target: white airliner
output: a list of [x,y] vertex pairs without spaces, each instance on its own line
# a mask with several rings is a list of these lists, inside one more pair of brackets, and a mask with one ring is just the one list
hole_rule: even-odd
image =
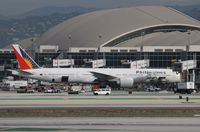
[[169,82],[180,82],[180,74],[178,74],[170,69],[131,69],[125,68],[127,69],[115,68],[101,68],[97,69],[93,68],[43,68],[38,65],[19,45],[15,44],[14,43],[13,47],[15,54],[19,64],[20,68],[18,72],[13,74],[16,74],[23,77],[30,78],[43,81],[54,82],[75,83],[91,84],[96,83],[109,85],[113,85],[124,88],[133,88],[134,84],[146,82],[148,80],[166,81]]

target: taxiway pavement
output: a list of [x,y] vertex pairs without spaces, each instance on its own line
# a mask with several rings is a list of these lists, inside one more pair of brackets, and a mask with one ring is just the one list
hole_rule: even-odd
[[[89,94],[74,95],[58,94],[60,93],[55,94],[41,93],[27,94],[9,93],[8,91],[8,94],[2,93],[0,93],[0,108],[14,108],[35,107],[142,107],[146,108],[157,107],[167,107],[172,108],[176,107],[191,108],[199,108],[200,110],[200,95],[181,95],[182,99],[179,98],[179,95],[160,94],[152,95],[142,93],[140,96],[140,94],[126,95],[120,95],[98,96],[93,96]],[[190,101],[186,101],[186,97],[188,97]]]
[[63,118],[0,118],[0,131],[7,131],[22,130],[31,131],[35,130],[46,131],[71,131],[75,132],[84,131],[88,131],[96,132],[94,131],[113,132],[167,132],[199,132],[200,128],[200,118],[142,118],[138,117],[136,118],[106,117],[94,117],[90,118],[86,117],[76,118],[77,117],[69,118],[71,117],[67,117]]

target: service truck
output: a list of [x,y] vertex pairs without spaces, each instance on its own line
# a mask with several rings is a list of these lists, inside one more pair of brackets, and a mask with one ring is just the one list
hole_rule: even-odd
[[8,80],[4,82],[3,85],[3,89],[6,90],[12,90],[26,87],[28,86],[28,82],[23,80],[12,81]]
[[178,83],[176,88],[174,89],[174,93],[188,94],[192,94],[190,93],[194,92],[198,90],[195,88],[195,83],[193,82],[181,82],[179,83]]

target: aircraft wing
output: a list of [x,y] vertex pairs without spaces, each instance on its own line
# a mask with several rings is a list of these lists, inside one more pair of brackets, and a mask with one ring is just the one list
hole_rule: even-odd
[[110,75],[109,75],[102,73],[91,71],[89,72],[91,73],[99,80],[104,81],[108,80],[106,81],[110,80],[118,78],[117,77]]

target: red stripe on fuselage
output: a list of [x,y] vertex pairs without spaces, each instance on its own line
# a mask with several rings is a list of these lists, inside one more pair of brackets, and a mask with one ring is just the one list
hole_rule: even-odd
[[14,47],[13,47],[16,57],[20,66],[20,69],[23,70],[28,69],[32,69],[25,61],[17,51]]

